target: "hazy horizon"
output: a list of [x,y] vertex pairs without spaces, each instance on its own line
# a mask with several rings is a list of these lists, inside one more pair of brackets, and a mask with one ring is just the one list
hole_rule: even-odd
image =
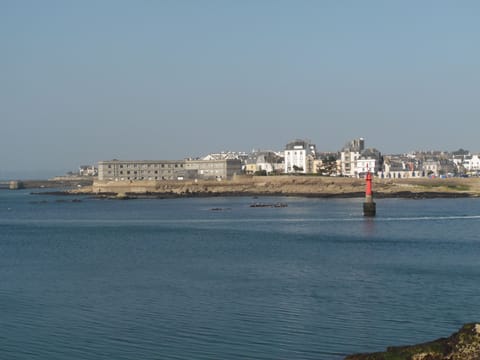
[[81,165],[112,159],[180,159],[205,155],[212,152],[260,149],[280,150],[292,139],[306,138],[315,143],[319,151],[338,151],[349,140],[364,136],[367,147],[375,147],[383,153],[404,153],[416,150],[454,150],[462,148],[479,153],[480,112],[477,98],[480,88],[479,3],[475,1],[396,1],[173,1],[19,1],[0,1],[0,119],[0,178],[19,173],[54,173],[60,175]]

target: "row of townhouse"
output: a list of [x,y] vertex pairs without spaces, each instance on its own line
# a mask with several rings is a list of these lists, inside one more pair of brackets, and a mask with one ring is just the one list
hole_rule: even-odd
[[377,149],[365,149],[365,143],[363,137],[347,143],[340,153],[340,167],[339,174],[343,176],[356,177],[361,177],[368,171],[373,173],[382,178],[401,178],[424,177],[456,176],[461,175],[480,175],[480,155],[476,154],[471,154],[467,151],[459,149],[459,153],[452,153],[439,151],[419,152],[415,152],[404,155],[393,155],[383,156]]
[[[392,178],[432,177],[468,175],[477,175],[480,170],[480,160],[477,164],[468,162],[469,158],[467,158],[467,163],[454,158],[449,153],[436,154],[436,155],[421,153],[414,153],[407,155],[390,155],[385,157],[384,166],[383,170],[379,175],[383,177]],[[473,159],[478,158],[478,155],[468,156]]]

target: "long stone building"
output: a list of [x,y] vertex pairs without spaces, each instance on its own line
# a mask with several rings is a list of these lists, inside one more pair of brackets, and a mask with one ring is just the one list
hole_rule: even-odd
[[140,161],[118,160],[112,160],[110,161],[100,161],[98,164],[98,179],[102,180],[175,180],[185,176],[185,160],[171,161],[166,161],[146,160]]
[[185,164],[185,168],[187,171],[187,178],[213,179],[228,179],[232,178],[235,174],[239,175],[242,171],[242,161],[238,159],[222,159],[220,160],[186,160]]
[[139,161],[125,160],[98,161],[98,180],[123,181],[128,180],[132,181],[151,180],[155,180],[159,181],[164,180],[203,179],[227,179],[242,172],[242,164],[240,160],[226,159],[222,160],[143,160]]

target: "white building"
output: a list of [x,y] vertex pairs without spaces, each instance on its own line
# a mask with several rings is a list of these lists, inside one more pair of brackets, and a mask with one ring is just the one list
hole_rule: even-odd
[[98,170],[95,166],[91,165],[83,165],[79,167],[79,171],[78,172],[79,176],[97,176],[98,172]]
[[351,141],[345,145],[340,154],[341,166],[341,176],[354,177],[358,176],[357,171],[357,162],[360,157],[361,153],[364,149],[364,138],[360,138]]
[[383,165],[383,158],[379,150],[373,149],[367,149],[362,151],[359,157],[357,158],[355,166],[355,171],[354,169],[355,176],[362,177],[368,172],[369,172],[375,175],[381,172]]
[[474,155],[466,156],[464,159],[462,164],[465,169],[468,173],[476,173],[480,171],[480,155],[476,154]]
[[379,162],[377,159],[373,158],[359,158],[356,162],[355,172],[356,176],[361,177],[363,176],[368,172],[375,174],[377,173],[378,164]]
[[296,140],[287,144],[285,150],[285,173],[301,173],[305,174],[314,172],[314,161],[316,157],[316,147],[315,145],[303,140]]
[[426,176],[433,176],[438,177],[440,173],[440,161],[436,160],[427,160],[423,162],[422,169]]
[[248,154],[244,152],[223,151],[219,153],[211,153],[201,158],[201,160],[234,160],[239,159],[243,161],[244,160],[248,158]]

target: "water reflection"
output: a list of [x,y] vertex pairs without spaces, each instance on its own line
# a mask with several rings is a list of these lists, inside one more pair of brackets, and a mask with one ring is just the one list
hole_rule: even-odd
[[363,235],[368,238],[371,237],[373,237],[375,234],[375,219],[372,217],[365,217],[363,223]]

